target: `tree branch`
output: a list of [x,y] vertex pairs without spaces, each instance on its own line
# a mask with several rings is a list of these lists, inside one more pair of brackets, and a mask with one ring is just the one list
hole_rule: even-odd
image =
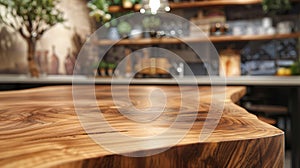
[[29,28],[28,31],[32,37],[33,29],[33,24],[31,19],[28,19],[29,26],[27,27]]
[[4,20],[2,15],[0,15],[0,16],[0,20],[1,22],[15,30],[17,30],[17,28],[13,23],[9,22],[9,18],[8,20],[7,16],[4,17],[6,17]]
[[43,29],[36,33],[39,34],[37,36],[37,40],[39,40],[45,32],[51,28],[52,27],[47,27]]
[[25,35],[25,34],[22,27],[18,29],[19,32],[22,37],[27,40],[29,37]]
[[22,27],[22,21],[20,21],[18,16],[14,13],[14,15],[12,12],[12,16],[14,20],[14,22],[16,26],[16,28],[18,28]]
[[37,24],[35,28],[36,32],[40,32],[41,30],[40,29],[43,23],[42,24],[42,20],[38,19],[40,20],[36,21],[36,25]]

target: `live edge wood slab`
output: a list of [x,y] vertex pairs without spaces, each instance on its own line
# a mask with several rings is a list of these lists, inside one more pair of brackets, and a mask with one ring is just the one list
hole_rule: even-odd
[[[193,167],[283,167],[284,161],[284,133],[276,128],[260,121],[256,117],[234,103],[240,99],[245,93],[245,87],[226,87],[226,98],[217,100],[218,104],[224,104],[223,112],[218,124],[209,137],[202,142],[199,142],[199,135],[210,105],[211,95],[211,87],[199,87],[200,99],[200,106],[198,110],[196,121],[186,135],[179,143],[165,151],[151,156],[139,157],[131,157],[115,154],[105,149],[92,140],[82,127],[75,112],[72,94],[72,86],[53,86],[25,90],[0,92],[0,167],[110,167]],[[134,123],[128,124],[129,120],[123,117],[112,104],[110,86],[95,86],[96,97],[100,99],[98,103],[108,121],[122,132],[128,133],[128,135],[149,135],[164,125],[147,125],[147,129],[139,130]],[[150,104],[147,100],[149,89],[161,89],[168,97],[166,110],[170,112],[160,117],[172,117],[172,113],[176,114],[176,110],[178,106],[178,86],[130,86],[130,97],[135,103]],[[155,150],[154,144],[148,144],[139,148],[133,149],[124,148],[124,153],[145,152]],[[114,139],[110,141],[121,148],[128,142],[119,142]],[[79,86],[84,94],[86,86]],[[190,86],[183,86],[186,90]],[[221,90],[218,94],[225,94]],[[97,134],[104,134],[104,131]],[[122,86],[118,86],[122,90]]]

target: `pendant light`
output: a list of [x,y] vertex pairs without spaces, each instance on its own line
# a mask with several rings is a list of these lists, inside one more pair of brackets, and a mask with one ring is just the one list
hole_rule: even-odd
[[170,10],[170,9],[169,5],[168,0],[142,0],[141,9],[140,8],[140,13],[146,13],[157,14],[159,12],[169,12]]

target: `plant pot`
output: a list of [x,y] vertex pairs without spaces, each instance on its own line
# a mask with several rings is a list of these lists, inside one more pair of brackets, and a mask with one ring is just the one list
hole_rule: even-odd
[[105,77],[106,75],[106,69],[104,68],[100,68],[100,76],[101,76]]
[[113,76],[114,69],[110,68],[108,70],[108,76]]

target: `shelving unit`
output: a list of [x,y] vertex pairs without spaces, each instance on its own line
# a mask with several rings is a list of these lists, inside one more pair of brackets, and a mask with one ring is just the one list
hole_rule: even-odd
[[285,34],[265,35],[244,35],[234,36],[230,35],[218,36],[211,36],[209,37],[205,36],[197,38],[191,37],[185,37],[180,39],[174,38],[155,38],[135,39],[123,39],[119,41],[115,40],[102,39],[102,40],[95,41],[95,44],[100,45],[141,45],[162,44],[178,44],[184,42],[190,43],[210,41],[214,43],[218,42],[222,42],[243,41],[253,41],[266,40],[279,39],[292,38],[296,38],[300,37],[300,32],[296,32],[298,33]]
[[[198,42],[202,42],[209,41],[213,43],[224,42],[248,41],[271,40],[275,39],[296,38],[300,38],[300,32],[295,33],[286,34],[264,35],[241,35],[235,36],[231,35],[215,36],[211,36],[207,37],[207,36],[200,37],[194,38],[196,37],[184,37],[179,39],[175,38],[156,38],[134,39],[123,39],[119,41],[116,40],[102,39],[95,41],[95,44],[100,45],[140,45],[163,44],[179,44],[183,42],[191,43]],[[198,1],[182,2],[176,2],[178,3],[173,2],[169,3],[171,9],[197,8],[198,7],[222,6],[245,5],[250,5],[261,4],[263,0],[196,0]],[[109,6],[109,12],[114,13],[125,11],[138,11],[142,7],[137,3],[133,8],[125,9],[121,6]],[[293,2],[300,2],[300,0],[290,0]]]
[[[165,37],[159,38],[143,38],[135,39],[137,38],[129,39],[112,40],[106,39],[99,39],[94,41],[94,44],[101,46],[125,46],[130,48],[135,45],[143,47],[143,45],[149,45],[170,44],[193,43],[200,43],[204,42],[219,43],[220,48],[231,43],[241,42],[256,41],[269,41],[281,39],[285,39],[294,38],[292,39],[300,38],[300,32],[296,32],[292,33],[284,34],[262,35],[228,35],[214,36],[198,35],[198,37],[192,36],[188,37],[176,38]],[[260,7],[262,0],[194,0],[196,1],[174,3],[174,2],[169,3],[172,10],[173,9],[179,9],[186,10],[209,7],[220,6],[226,6],[226,7],[242,5],[253,5],[254,9]],[[113,13],[125,11],[139,11],[141,5],[134,5],[134,7],[129,9],[125,9],[120,6],[109,6],[109,12]],[[234,81],[240,81],[244,80],[243,76],[242,78],[234,78],[233,82]],[[300,0],[292,0],[290,1],[299,3]],[[250,79],[256,81],[257,78],[255,77]],[[247,43],[241,43],[242,46]],[[248,81],[243,84],[247,84]],[[274,81],[278,83],[280,81]],[[181,53],[183,56],[185,55]]]

